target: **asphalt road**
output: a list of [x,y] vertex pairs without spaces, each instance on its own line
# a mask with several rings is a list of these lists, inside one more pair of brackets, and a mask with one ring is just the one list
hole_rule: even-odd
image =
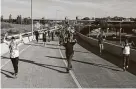
[[[46,46],[43,46],[42,41],[38,43],[34,42],[31,42],[27,44],[20,47],[20,51],[22,51],[20,55],[19,66],[19,73],[16,79],[14,79],[12,74],[13,72],[13,68],[11,62],[10,62],[8,53],[4,54],[1,58],[1,65],[3,66],[1,69],[1,87],[4,88],[79,88],[100,88],[98,87],[105,88],[117,88],[124,87],[122,88],[128,87],[126,88],[136,87],[136,76],[135,72],[132,71],[134,70],[123,72],[119,65],[117,63],[120,61],[116,59],[118,58],[113,56],[109,54],[107,54],[102,56],[96,55],[99,53],[98,52],[97,48],[92,47],[86,43],[80,40],[74,47],[75,52],[72,63],[73,67],[72,71],[69,72],[71,73],[66,73],[66,64],[67,66],[65,59],[65,48],[61,46],[61,48],[58,44],[58,41],[54,41],[48,42]],[[113,59],[115,59],[115,62],[113,62]]]

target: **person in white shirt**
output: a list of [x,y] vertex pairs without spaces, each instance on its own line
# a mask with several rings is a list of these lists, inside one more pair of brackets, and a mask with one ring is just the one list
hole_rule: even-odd
[[23,40],[21,34],[20,35],[20,40],[18,41],[15,40],[15,37],[12,36],[11,38],[11,42],[7,42],[4,36],[4,43],[5,43],[9,46],[10,58],[12,62],[14,70],[14,77],[15,75],[15,78],[18,73],[18,67],[19,53],[19,49],[18,45],[23,42]]
[[128,69],[129,64],[130,52],[130,45],[128,41],[128,39],[126,39],[122,48],[123,56],[123,69],[125,72],[127,68]]

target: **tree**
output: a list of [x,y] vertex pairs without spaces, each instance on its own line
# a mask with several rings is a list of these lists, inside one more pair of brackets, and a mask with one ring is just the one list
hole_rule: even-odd
[[24,18],[24,24],[28,24],[28,18]]
[[78,20],[78,16],[76,16],[76,20]]
[[3,14],[1,17],[1,22],[3,22]]
[[9,23],[12,23],[12,15],[10,13],[9,18]]
[[84,22],[85,25],[89,24],[89,21],[86,21],[91,19],[89,17],[85,17],[81,20],[87,20],[85,21]]
[[44,25],[46,22],[45,23],[45,18],[43,16],[42,19],[41,23]]
[[81,20],[90,20],[90,18],[89,17],[85,17]]
[[21,15],[18,15],[17,18],[17,24],[22,24],[22,19]]

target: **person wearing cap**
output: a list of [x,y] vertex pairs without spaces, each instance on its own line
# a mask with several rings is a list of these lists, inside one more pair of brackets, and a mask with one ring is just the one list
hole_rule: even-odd
[[11,37],[11,42],[7,42],[4,36],[4,43],[5,43],[9,46],[10,58],[13,65],[14,71],[14,76],[16,77],[18,73],[18,68],[19,54],[19,44],[23,42],[22,36],[20,33],[20,40],[18,41],[16,41],[14,36]]

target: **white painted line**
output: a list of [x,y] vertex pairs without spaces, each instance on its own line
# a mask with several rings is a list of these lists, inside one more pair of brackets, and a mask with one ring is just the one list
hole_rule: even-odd
[[[72,77],[74,81],[78,87],[78,88],[82,88],[75,75],[73,71],[72,70],[68,71],[70,72],[70,74]],[[64,57],[59,47],[59,51],[60,53],[62,58],[64,58]],[[67,68],[67,64],[65,60],[63,60],[63,61]]]
[[[28,46],[22,50],[21,49],[20,54],[24,51],[32,45],[30,45]],[[9,59],[5,64],[1,66],[1,69],[7,64],[11,61]]]

